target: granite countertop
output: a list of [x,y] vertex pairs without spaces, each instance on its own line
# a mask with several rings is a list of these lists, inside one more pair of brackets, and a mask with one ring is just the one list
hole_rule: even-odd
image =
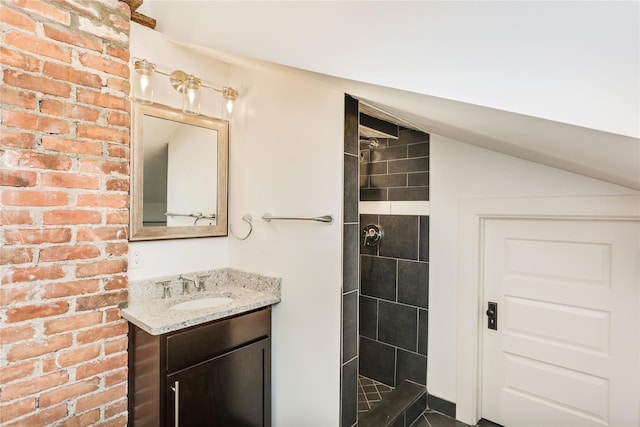
[[[177,276],[158,278],[130,283],[129,301],[121,306],[122,317],[152,335],[158,335],[215,320],[247,312],[281,302],[280,279],[229,269],[218,270],[185,274],[183,276],[195,279],[207,276],[205,291],[195,291],[192,286],[189,295],[180,295],[181,283]],[[209,308],[186,310],[171,310],[170,306],[187,301],[210,297],[227,297],[232,299],[231,303]],[[162,298],[162,287],[157,283],[162,281],[171,281],[171,298]]]

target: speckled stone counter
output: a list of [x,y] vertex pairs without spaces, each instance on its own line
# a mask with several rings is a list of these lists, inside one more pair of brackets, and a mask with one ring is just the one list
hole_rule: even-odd
[[[182,283],[177,276],[169,276],[137,281],[129,283],[129,301],[121,306],[122,317],[152,335],[158,335],[207,322],[220,319],[278,303],[281,299],[281,279],[230,269],[222,269],[188,273],[181,276],[196,280],[200,277],[206,277],[205,291],[198,291],[190,284],[190,294],[181,295]],[[215,307],[185,311],[169,309],[173,305],[186,301],[210,297],[232,297],[232,303]],[[171,281],[170,288],[172,297],[162,299],[163,287],[158,282]]]

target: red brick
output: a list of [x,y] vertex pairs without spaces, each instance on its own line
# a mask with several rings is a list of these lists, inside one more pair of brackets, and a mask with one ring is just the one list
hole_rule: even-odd
[[102,313],[98,312],[91,312],[87,313],[79,314],[59,319],[49,320],[44,323],[45,333],[48,335],[59,334],[57,333],[72,331],[96,325],[102,323]]
[[28,301],[32,299],[35,293],[34,287],[23,287],[25,286],[17,288],[8,288],[0,289],[0,305],[6,306],[12,304]]
[[125,224],[125,225],[129,223],[129,212],[124,210],[123,211],[115,212],[109,212],[107,215],[107,219],[106,223],[109,224]]
[[11,323],[34,319],[38,319],[67,313],[69,309],[69,304],[65,301],[55,301],[44,304],[38,304],[16,307],[8,308],[6,316],[6,322]]
[[35,109],[37,105],[37,100],[35,94],[30,92],[26,92],[22,90],[17,90],[5,85],[0,88],[0,103],[4,105],[8,105],[22,108],[27,109]]
[[95,362],[86,363],[77,367],[76,370],[76,378],[81,379],[104,373],[113,370],[127,367],[127,353],[121,353],[114,356]]
[[[23,325],[22,326],[8,327],[3,327],[0,333],[0,345],[5,345],[13,343],[20,341],[24,341],[28,340],[33,339],[35,335],[35,331],[32,325]],[[0,377],[0,381],[4,380]]]
[[100,343],[94,343],[94,344],[62,352],[57,353],[55,357],[55,365],[64,368],[76,365],[96,359],[100,356],[101,347]]
[[129,143],[129,131],[107,127],[92,125],[79,124],[77,127],[77,136],[81,138],[87,138],[105,141],[117,142],[127,144]]
[[82,106],[76,104],[63,102],[58,100],[48,99],[43,99],[40,103],[40,111],[45,114],[60,116],[85,121],[93,122],[97,121],[100,115],[100,111],[90,107]]
[[128,160],[130,155],[130,151],[129,147],[117,144],[107,144],[107,155],[110,157],[116,157]]
[[119,208],[127,208],[129,203],[129,198],[128,194],[78,194],[76,203],[78,207],[96,207]]
[[8,384],[14,380],[31,376],[33,374],[35,367],[35,361],[25,361],[27,362],[16,363],[12,363],[7,366],[0,368],[0,383],[4,384]]
[[107,116],[107,121],[110,125],[128,127],[130,126],[130,116],[128,113],[124,113],[117,111],[110,111]]
[[37,75],[22,73],[18,71],[6,69],[4,72],[4,82],[8,85],[41,93],[68,98],[71,93],[71,86],[67,83],[49,79],[40,75]]
[[105,50],[108,55],[113,57],[118,58],[128,63],[130,58],[130,50],[126,48],[119,46],[115,46],[111,44],[107,45]]
[[37,176],[35,172],[15,170],[0,170],[0,186],[25,187],[31,187],[35,186]]
[[117,78],[108,78],[107,81],[107,87],[116,91],[118,91],[124,94],[128,94],[130,91],[130,85],[128,80]]
[[109,260],[96,262],[93,263],[81,264],[76,267],[76,277],[84,277],[108,274],[122,273],[127,271],[127,261],[120,259],[113,260]]
[[28,10],[41,16],[66,25],[70,25],[70,13],[62,10],[54,4],[49,4],[48,2],[40,0],[12,0],[15,5],[26,10]]
[[[111,277],[106,281],[105,286],[105,290],[126,289],[128,284],[128,279],[126,275],[115,276]],[[124,242],[123,245],[127,245],[127,242]]]
[[5,190],[2,194],[1,203],[5,206],[66,206],[68,203],[68,194],[63,192],[24,190]]
[[129,172],[129,163],[124,161],[111,161],[103,160],[83,159],[79,159],[79,168],[80,172],[87,173],[117,174],[126,175],[128,176]]
[[105,342],[104,347],[105,355],[109,355],[126,351],[128,347],[128,337],[124,336],[111,341]]
[[57,422],[66,417],[68,413],[67,404],[61,404],[61,405],[48,409],[38,411],[33,415],[8,424],[3,424],[3,427],[15,427],[38,426],[47,426],[57,424]]
[[19,243],[24,244],[61,243],[68,243],[71,239],[71,230],[67,228],[43,228],[39,229],[27,229],[7,230],[5,233],[5,237],[7,244],[15,244]]
[[[119,290],[119,291],[100,293],[102,294],[79,297],[76,302],[76,310],[78,311],[95,310],[107,307],[112,307],[122,302],[126,302],[128,294],[127,290]],[[97,332],[92,332],[94,336]],[[89,338],[93,338],[90,335]]]
[[93,210],[54,210],[45,212],[43,216],[43,222],[47,225],[66,225],[89,224],[99,224],[102,220],[102,216],[100,212]]
[[82,17],[78,17],[78,29],[81,31],[100,36],[103,40],[108,40],[122,44],[128,44],[128,32],[117,31],[114,26],[107,22],[104,15],[102,14],[100,22]]
[[[31,224],[32,220],[31,219],[30,212],[27,210],[10,210],[3,207],[0,211],[0,225],[4,226],[9,225],[24,225]],[[115,217],[111,218],[115,220]]]
[[101,18],[99,11],[95,8],[88,6],[83,5],[79,0],[57,0],[57,2],[63,4],[68,7],[83,15],[95,18]]
[[62,268],[58,266],[35,266],[37,267],[17,268],[9,270],[2,278],[2,283],[5,284],[9,283],[30,282],[41,280],[54,280],[64,277],[64,272]]
[[[114,28],[116,28],[124,31],[125,32],[129,32],[130,28],[130,19],[125,19],[125,17],[121,15],[117,14],[110,14],[109,16],[109,20]],[[129,18],[128,15],[127,18]]]
[[127,240],[128,238],[127,227],[97,227],[95,228],[81,228],[78,230],[77,239],[79,242],[84,241],[95,241],[118,240]]
[[125,243],[110,243],[106,244],[105,251],[107,255],[126,255],[128,252],[128,245],[125,241]]
[[129,192],[129,179],[126,179],[114,178],[112,179],[108,179],[106,183],[106,189],[109,191],[118,191]]
[[4,129],[0,133],[0,146],[11,148],[20,148],[27,149],[35,147],[35,135],[32,133],[9,132]]
[[122,413],[126,412],[127,408],[127,400],[124,400],[124,399],[109,405],[105,407],[105,418],[110,418],[121,413]]
[[74,139],[67,139],[62,137],[48,136],[42,136],[42,145],[44,149],[73,154],[79,154],[97,156],[101,155],[102,151],[102,144],[98,142],[88,141],[81,141]]
[[[30,341],[22,344],[14,345],[7,353],[7,360],[10,362],[28,359],[48,354],[70,347],[72,344],[72,338],[70,334],[65,335],[58,335],[48,338],[43,342]],[[5,397],[3,392],[2,397]]]
[[71,173],[53,173],[42,174],[41,183],[43,187],[75,188],[88,189],[100,189],[100,181],[98,177]]
[[91,36],[81,35],[75,31],[47,24],[44,24],[44,32],[45,36],[51,39],[79,47],[85,48],[99,52],[102,51],[102,41],[99,39]]
[[81,63],[85,66],[94,69],[124,78],[129,78],[129,68],[127,63],[124,63],[90,53],[82,53],[79,58]]
[[126,382],[128,378],[128,370],[125,368],[105,375],[105,386],[108,387]]
[[127,387],[125,383],[111,388],[105,391],[82,397],[77,400],[76,407],[76,412],[80,413],[100,406],[113,401],[126,397],[127,393]]
[[39,59],[35,57],[22,52],[11,49],[5,46],[0,46],[0,63],[8,66],[22,69],[26,71],[39,71]]
[[76,69],[72,67],[46,61],[43,66],[43,75],[59,80],[73,83],[84,86],[96,88],[102,88],[102,79],[98,74]]
[[5,150],[0,156],[3,162],[4,167],[16,167],[20,168],[25,167],[39,169],[64,170],[68,170],[72,167],[72,162],[70,158],[65,156],[46,154],[42,154],[33,152],[12,150]]
[[[0,406],[0,425],[4,425],[6,422],[19,417],[27,414],[35,410],[36,406],[35,398],[28,398],[9,404]],[[0,11],[1,16],[2,11]]]
[[90,259],[99,257],[101,254],[100,250],[95,246],[91,245],[74,245],[70,246],[60,246],[48,247],[40,249],[40,260],[44,262],[59,261],[85,259]]
[[[79,415],[74,415],[58,424],[57,427],[77,427],[96,426],[100,418],[100,409],[94,409],[94,410],[83,413]],[[118,427],[127,426],[126,422]]]
[[4,34],[4,40],[7,45],[11,46],[34,53],[69,63],[71,62],[71,50],[57,43],[48,41],[38,37],[15,31],[9,31]]
[[29,263],[33,262],[33,254],[32,249],[28,248],[20,247],[8,247],[0,247],[0,265],[5,265],[9,264],[13,265]]
[[3,22],[7,24],[27,31],[34,32],[36,27],[36,23],[32,19],[25,15],[14,10],[4,7],[0,7],[0,22]]
[[99,290],[100,280],[96,279],[91,279],[89,280],[81,280],[69,282],[57,282],[46,285],[44,289],[43,296],[46,299],[72,296],[97,293]]
[[82,103],[94,105],[106,108],[128,111],[129,109],[129,105],[126,98],[98,92],[92,90],[81,88],[77,88],[77,101]]
[[64,134],[69,133],[70,127],[69,122],[54,118],[10,110],[2,110],[2,119],[5,126],[14,127],[22,129],[26,129],[56,134]]
[[116,322],[122,320],[121,311],[118,307],[113,307],[115,308],[107,308],[105,311],[105,322],[108,323]]

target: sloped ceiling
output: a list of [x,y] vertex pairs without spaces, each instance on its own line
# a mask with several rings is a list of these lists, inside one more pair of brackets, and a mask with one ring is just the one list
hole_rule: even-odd
[[488,2],[318,1],[278,2],[146,0],[139,10],[158,20],[157,30],[174,40],[193,46],[220,58],[226,51],[229,62],[235,62],[234,54],[308,71],[349,93],[415,124],[417,128],[515,156],[638,190],[640,189],[640,2],[592,2]]

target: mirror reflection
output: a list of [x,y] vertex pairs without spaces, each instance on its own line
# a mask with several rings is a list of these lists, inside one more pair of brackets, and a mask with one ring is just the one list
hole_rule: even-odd
[[228,130],[228,122],[204,116],[189,116],[165,106],[134,104],[133,145],[132,155],[131,240],[142,240],[226,235]]

